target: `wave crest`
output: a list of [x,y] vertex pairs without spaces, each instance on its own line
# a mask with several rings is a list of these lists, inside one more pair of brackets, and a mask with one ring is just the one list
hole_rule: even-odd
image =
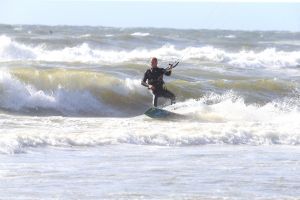
[[177,48],[173,45],[165,45],[159,48],[155,49],[138,48],[133,50],[119,50],[121,51],[96,48],[91,48],[88,43],[82,43],[81,45],[73,47],[66,47],[62,49],[52,50],[47,50],[46,45],[42,45],[33,47],[24,45],[14,41],[9,37],[2,35],[0,38],[0,61],[25,60],[50,61],[53,62],[71,62],[94,63],[115,64],[127,62],[148,61],[150,57],[155,56],[164,60],[171,60],[175,58],[183,58],[183,61],[200,63],[206,61],[224,64],[239,67],[280,67],[294,67],[300,65],[300,51],[294,51],[290,52],[282,51],[278,51],[274,48],[268,48],[260,52],[248,51],[243,50],[238,52],[228,52],[224,50],[210,46],[196,47],[188,47],[180,49]]

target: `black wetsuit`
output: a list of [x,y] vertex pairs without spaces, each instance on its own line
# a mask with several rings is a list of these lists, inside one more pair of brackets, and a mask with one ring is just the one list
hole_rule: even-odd
[[[168,71],[162,68],[155,67],[157,68],[152,68],[147,70],[144,75],[144,77],[142,81],[142,85],[148,87],[148,85],[153,85],[156,88],[152,91],[153,95],[153,106],[156,107],[157,107],[157,103],[158,97],[163,97],[171,99],[171,104],[174,104],[175,102],[175,95],[164,87],[163,75],[171,76],[171,71]],[[146,82],[146,80],[148,84],[147,86]]]

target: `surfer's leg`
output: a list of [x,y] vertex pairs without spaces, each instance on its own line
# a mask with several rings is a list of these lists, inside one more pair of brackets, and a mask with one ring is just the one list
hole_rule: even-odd
[[171,100],[171,104],[175,104],[176,102],[176,98],[174,94],[170,91],[165,88],[163,91],[162,96],[166,98],[169,98]]
[[158,95],[154,95],[153,93],[153,106],[156,107],[157,107]]

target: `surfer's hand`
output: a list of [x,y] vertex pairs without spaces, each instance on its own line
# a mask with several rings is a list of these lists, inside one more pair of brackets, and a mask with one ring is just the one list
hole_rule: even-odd
[[170,63],[169,65],[166,69],[166,71],[171,71],[173,67],[172,63],[171,65]]
[[149,85],[148,89],[155,90],[155,87],[153,85]]

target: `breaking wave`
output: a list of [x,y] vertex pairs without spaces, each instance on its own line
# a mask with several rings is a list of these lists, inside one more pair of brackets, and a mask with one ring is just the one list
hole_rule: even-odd
[[[231,92],[221,95],[211,94],[197,100],[188,100],[165,108],[186,117],[176,124],[168,121],[151,120],[142,115],[131,118],[77,118],[47,117],[42,120],[34,117],[30,118],[26,117],[7,117],[1,116],[1,123],[4,119],[6,124],[16,125],[16,129],[6,129],[2,127],[2,131],[6,133],[0,137],[0,152],[5,153],[19,153],[26,152],[26,149],[46,146],[67,147],[99,146],[103,145],[120,144],[147,145],[174,146],[182,146],[214,144],[221,144],[238,145],[242,144],[253,145],[300,145],[300,125],[299,121],[300,115],[299,99],[288,99],[281,101],[274,101],[262,106],[254,104],[246,104],[242,98]],[[50,125],[52,130],[47,129]]]
[[[14,71],[0,70],[0,109],[3,111],[9,111],[19,113],[34,115],[51,115],[102,116],[128,115],[129,111],[125,112],[126,109],[135,107],[140,108],[135,104],[140,101],[144,101],[143,97],[147,97],[147,92],[144,88],[140,87],[140,80],[122,79],[104,74],[85,71],[71,70],[66,71],[62,69],[50,70],[20,69]],[[132,99],[137,99],[137,101],[132,101]]]
[[168,60],[182,57],[185,62],[199,62],[206,61],[220,63],[240,67],[278,67],[295,67],[300,65],[300,51],[280,51],[273,48],[266,48],[265,50],[257,52],[244,50],[237,52],[230,52],[211,46],[195,47],[177,48],[173,45],[165,45],[158,48],[151,49],[143,48],[137,48],[133,50],[110,50],[99,48],[93,48],[87,43],[72,47],[66,47],[62,49],[48,50],[45,44],[37,46],[30,46],[13,41],[10,37],[3,35],[0,38],[0,61],[29,60],[60,62],[71,62],[94,63],[114,64],[132,61],[148,61],[148,59],[154,55],[164,60]]
[[[28,68],[13,68],[0,70],[0,110],[3,112],[10,112],[31,115],[53,115],[76,116],[134,116],[138,115],[151,105],[152,94],[145,87],[141,86],[140,79],[119,77],[113,74],[86,70],[64,69],[57,68],[49,69]],[[167,87],[177,95],[179,101],[184,101],[188,99],[200,99],[206,93],[203,89],[203,84],[210,87],[214,87],[216,91],[224,92],[233,90],[245,95],[254,94],[248,98],[254,98],[251,102],[255,102],[260,99],[258,95],[261,93],[264,99],[266,95],[272,96],[277,95],[279,99],[286,96],[292,97],[299,95],[299,83],[273,79],[262,79],[247,81],[243,80],[227,81],[222,80],[208,81],[207,83],[197,82],[190,82],[179,79],[167,82]]]

